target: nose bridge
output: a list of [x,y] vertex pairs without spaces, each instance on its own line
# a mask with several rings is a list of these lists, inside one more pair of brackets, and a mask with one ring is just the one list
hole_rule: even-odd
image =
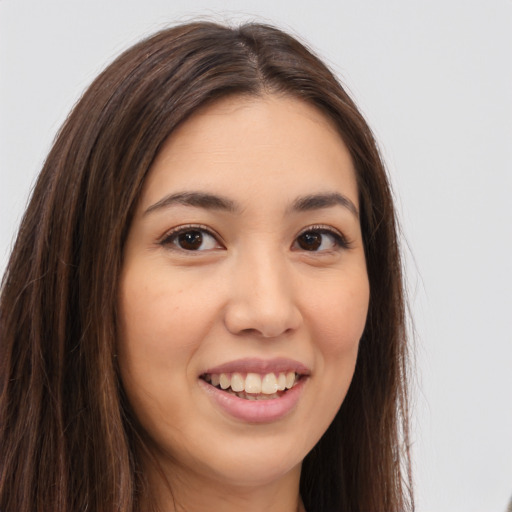
[[236,259],[231,286],[231,295],[226,313],[226,325],[230,331],[236,333],[249,332],[265,337],[275,337],[297,328],[301,319],[290,264],[285,255],[270,244],[263,244],[255,248],[240,253]]

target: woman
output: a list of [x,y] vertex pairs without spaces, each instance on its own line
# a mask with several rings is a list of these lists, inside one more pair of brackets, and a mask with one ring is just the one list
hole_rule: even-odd
[[209,23],[193,23],[162,31],[126,51],[92,83],[61,130],[43,168],[22,224],[3,282],[0,308],[1,366],[0,511],[172,511],[221,510],[394,511],[411,509],[403,290],[393,205],[388,183],[372,134],[355,106],[327,68],[296,40],[272,27],[252,24],[233,29]]

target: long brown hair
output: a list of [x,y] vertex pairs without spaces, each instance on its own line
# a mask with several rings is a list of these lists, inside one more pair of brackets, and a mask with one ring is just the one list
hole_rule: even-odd
[[235,28],[200,22],[167,29],[137,44],[114,61],[89,87],[58,134],[35,187],[2,282],[0,308],[0,510],[4,512],[136,511],[145,486],[139,456],[142,440],[119,381],[115,355],[117,290],[125,238],[144,179],[162,144],[179,124],[203,105],[230,94],[259,95],[264,93],[292,95],[317,107],[335,123],[352,156],[356,168],[360,197],[361,221],[371,292],[368,318],[361,342],[354,378],[346,398],[333,423],[303,463],[300,492],[308,512],[361,511],[397,512],[413,509],[408,441],[407,354],[403,291],[394,208],[386,174],[370,129],[351,99],[323,63],[294,38],[270,26],[251,24]]

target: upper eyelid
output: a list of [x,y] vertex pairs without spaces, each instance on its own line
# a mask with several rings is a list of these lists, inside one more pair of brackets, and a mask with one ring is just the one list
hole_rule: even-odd
[[[208,226],[201,224],[193,224],[186,224],[177,226],[167,231],[158,239],[158,243],[161,244],[167,241],[171,237],[190,230],[199,230],[205,232],[216,239],[220,244],[225,245],[225,242],[220,234],[215,230]],[[309,231],[322,231],[327,233],[331,233],[338,236],[348,244],[350,244],[350,242],[345,234],[340,230],[331,225],[323,224],[312,224],[301,229],[293,238],[294,241],[303,234]]]
[[[354,240],[350,238],[342,231],[338,229],[331,225],[321,224],[315,224],[304,228],[295,236],[294,241],[292,247],[296,243],[298,238],[302,235],[311,231],[316,231],[325,234],[330,235],[335,238],[339,249],[349,249],[353,247]],[[310,251],[310,254],[324,254],[326,251]]]
[[214,230],[206,225],[198,224],[187,224],[174,227],[167,231],[158,239],[158,243],[161,244],[165,242],[170,238],[184,232],[196,230],[204,232],[216,239],[220,244],[225,245],[223,240],[221,236]]
[[320,224],[314,224],[301,229],[297,234],[296,238],[309,231],[318,231],[331,232],[339,236],[344,239],[348,237],[340,230],[330,225]]

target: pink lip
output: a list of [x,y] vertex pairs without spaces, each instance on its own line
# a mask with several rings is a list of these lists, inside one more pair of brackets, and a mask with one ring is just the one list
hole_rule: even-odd
[[305,365],[297,361],[286,358],[276,358],[271,360],[267,360],[252,358],[246,358],[225,363],[205,370],[202,374],[207,374],[233,373],[235,372],[246,373],[250,372],[264,374],[274,372],[276,373],[293,371],[301,375],[309,375],[310,371]]
[[[217,406],[224,412],[230,416],[248,423],[267,423],[279,420],[289,414],[296,406],[302,394],[307,378],[301,378],[294,387],[286,391],[278,398],[263,400],[247,400],[219,389],[199,378],[199,383],[202,388]],[[251,366],[251,372],[255,368]],[[279,371],[271,369],[268,371]],[[266,368],[264,372],[268,373]]]

